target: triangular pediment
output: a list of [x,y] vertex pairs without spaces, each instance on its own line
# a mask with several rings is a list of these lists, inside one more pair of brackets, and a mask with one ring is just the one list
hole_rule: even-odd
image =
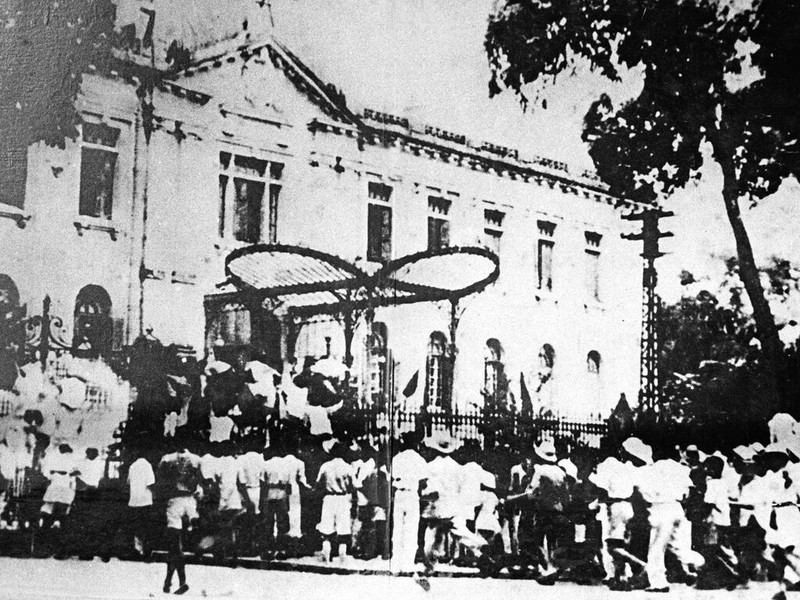
[[356,123],[358,119],[347,107],[343,96],[338,90],[320,78],[296,56],[277,40],[271,38],[265,41],[249,44],[211,56],[195,63],[170,78],[187,89],[195,89],[211,96],[213,105],[219,105],[221,110],[254,118],[296,125],[306,124],[315,118],[325,117],[348,124]]

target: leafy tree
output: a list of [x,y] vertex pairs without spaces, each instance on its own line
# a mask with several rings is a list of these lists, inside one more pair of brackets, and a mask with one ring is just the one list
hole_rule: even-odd
[[[746,297],[737,273],[739,263],[735,257],[726,261],[726,272],[718,289],[710,291],[705,289],[695,293],[690,291],[697,282],[690,272],[682,272],[681,277],[685,293],[676,303],[662,304],[659,322],[659,338],[661,342],[659,365],[663,386],[661,422],[670,424],[675,430],[682,429],[696,443],[713,438],[715,444],[730,445],[752,441],[760,436],[768,419],[775,411],[762,401],[766,375],[762,367],[763,357],[755,332],[754,320],[745,303]],[[797,270],[788,261],[774,257],[761,271],[762,280],[768,283],[766,290],[768,299],[774,305],[784,302],[796,302],[800,296]],[[800,395],[800,362],[796,342],[784,350],[784,371],[780,374],[782,386],[790,400],[797,400]],[[795,401],[793,414],[800,408]]]
[[113,59],[110,51],[113,40],[115,8],[111,0],[6,0],[0,8],[0,53],[4,63],[0,73],[0,203],[21,207],[24,200],[27,147],[41,140],[49,145],[64,148],[66,138],[73,139],[77,137],[75,102],[81,84],[82,74],[93,68],[104,71]]
[[740,203],[744,198],[754,202],[775,192],[784,179],[800,172],[797,149],[800,113],[800,64],[800,0],[758,0],[735,2],[728,0],[501,0],[490,16],[485,43],[491,69],[490,96],[510,88],[526,106],[528,85],[554,81],[557,75],[583,61],[610,80],[618,80],[624,68],[640,73],[643,85],[637,97],[615,107],[607,95],[601,95],[586,114],[583,135],[598,172],[613,193],[648,202],[666,196],[698,176],[703,159],[703,146],[708,144],[724,178],[721,195],[736,243],[739,275],[748,296],[763,354],[763,366],[769,375],[765,401],[775,404],[781,400],[780,376],[784,355],[775,319],[764,292],[748,234],[741,217]]

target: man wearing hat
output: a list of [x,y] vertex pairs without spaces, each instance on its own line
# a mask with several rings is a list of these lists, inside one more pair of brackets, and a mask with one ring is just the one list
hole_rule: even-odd
[[669,592],[669,586],[666,578],[665,555],[667,549],[676,557],[687,575],[692,576],[704,563],[703,557],[691,548],[691,535],[687,530],[689,526],[681,501],[685,499],[692,485],[690,469],[673,458],[668,457],[643,468],[638,484],[638,489],[648,506],[648,519],[650,531],[646,570],[651,592]]
[[521,501],[531,502],[530,510],[523,511],[520,526],[520,551],[531,557],[539,570],[539,584],[553,584],[558,576],[558,571],[553,562],[553,554],[563,541],[568,530],[564,512],[569,499],[567,484],[567,474],[557,463],[558,459],[554,442],[547,440],[533,447],[537,461],[533,468],[533,475],[524,493],[508,497],[506,502],[512,505]]
[[612,455],[597,466],[589,480],[599,489],[598,501],[603,504],[599,517],[605,553],[604,562],[606,573],[605,583],[612,589],[625,590],[631,587],[628,575],[628,566],[644,571],[645,564],[630,552],[631,530],[631,522],[634,516],[634,510],[631,500],[638,477],[639,471],[652,461],[652,453],[649,447],[637,438],[630,438],[623,443],[621,450],[622,461]]
[[477,558],[481,555],[480,548],[486,545],[486,540],[467,529],[459,503],[464,469],[450,456],[460,445],[458,441],[446,432],[438,432],[425,439],[425,443],[437,456],[428,464],[426,493],[429,500],[423,516],[428,520],[424,538],[424,556],[428,570],[432,569],[436,561],[443,556],[449,538],[470,548]]

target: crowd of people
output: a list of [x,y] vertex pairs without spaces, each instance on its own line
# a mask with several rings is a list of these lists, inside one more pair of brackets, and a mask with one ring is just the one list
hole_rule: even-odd
[[[118,550],[149,560],[154,550],[166,551],[168,570],[163,589],[168,592],[177,573],[179,594],[186,590],[185,555],[210,553],[225,562],[252,555],[269,560],[316,554],[321,561],[388,558],[393,572],[426,575],[445,563],[477,567],[484,576],[530,577],[545,585],[561,580],[604,583],[613,590],[645,589],[666,593],[671,581],[732,589],[751,580],[779,582],[778,596],[800,587],[800,426],[788,415],[775,415],[768,443],[737,447],[728,454],[650,444],[632,436],[613,449],[568,448],[560,440],[544,439],[524,449],[503,442],[485,451],[474,441],[461,442],[443,430],[424,436],[408,432],[390,444],[384,433],[336,438],[332,434],[284,436],[266,446],[263,438],[247,437],[203,444],[180,429],[161,446],[130,444],[120,475],[127,514],[114,505],[106,467],[95,448],[78,457],[66,443],[47,449],[38,465],[46,483],[31,530],[39,547],[61,556],[106,557]],[[12,482],[2,481],[6,494]]]
[[[668,440],[616,439],[594,449],[543,430],[515,438],[499,429],[485,449],[477,439],[462,440],[423,423],[400,436],[379,427],[349,422],[341,391],[344,368],[332,358],[277,372],[255,358],[235,365],[211,359],[197,375],[162,373],[146,362],[135,384],[139,393],[116,449],[108,456],[97,447],[74,446],[57,416],[72,412],[21,410],[0,444],[0,536],[24,538],[24,543],[2,545],[5,551],[86,558],[118,556],[151,559],[155,551],[166,552],[168,569],[163,590],[187,591],[185,559],[193,553],[230,564],[245,556],[276,560],[316,555],[321,562],[386,559],[394,573],[416,573],[420,582],[445,563],[476,568],[484,576],[532,578],[544,586],[560,580],[606,584],[610,589],[666,592],[674,580],[706,588],[734,588],[754,579],[779,582],[778,596],[800,586],[800,426],[790,415],[778,414],[769,422],[769,439],[723,452],[713,448],[677,447]],[[155,353],[152,364],[165,362]]]

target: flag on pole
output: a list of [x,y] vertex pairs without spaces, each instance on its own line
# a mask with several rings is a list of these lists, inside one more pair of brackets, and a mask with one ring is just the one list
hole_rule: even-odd
[[409,398],[416,393],[419,382],[419,370],[417,370],[410,379],[404,388],[402,393],[405,398]]

